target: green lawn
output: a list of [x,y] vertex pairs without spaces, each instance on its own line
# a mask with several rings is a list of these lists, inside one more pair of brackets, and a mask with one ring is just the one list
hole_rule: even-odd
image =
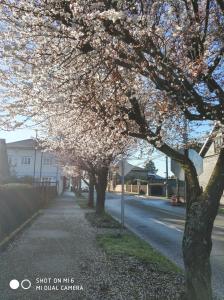
[[219,213],[224,214],[224,207],[220,208],[219,209]]
[[92,226],[100,228],[120,228],[120,223],[115,220],[111,215],[105,212],[99,215],[94,212],[90,212],[85,214],[86,219],[90,222]]
[[112,255],[131,256],[136,258],[144,262],[156,265],[157,268],[162,271],[173,272],[182,272],[181,269],[157,251],[153,249],[150,245],[134,235],[135,234],[108,234],[98,235],[97,238],[98,243],[105,251],[108,255]]
[[85,209],[89,208],[88,205],[88,200],[85,196],[81,195],[76,195],[75,198],[77,202],[80,207],[80,208]]

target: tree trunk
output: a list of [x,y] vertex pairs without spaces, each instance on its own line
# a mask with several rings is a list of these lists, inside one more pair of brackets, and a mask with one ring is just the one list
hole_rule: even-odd
[[94,181],[92,175],[90,175],[89,178],[89,188],[88,203],[88,207],[93,208],[94,206]]
[[105,211],[105,195],[107,184],[108,171],[108,167],[102,167],[97,171],[96,190],[97,194],[96,209],[96,213],[99,214],[104,213]]
[[157,148],[162,152],[178,162],[185,169],[190,191],[186,206],[186,219],[184,235],[182,245],[184,261],[186,273],[186,296],[188,300],[211,300],[212,298],[211,278],[210,255],[212,247],[212,242],[211,237],[214,221],[218,211],[219,204],[224,188],[224,148],[222,147],[219,154],[217,162],[204,192],[201,190],[196,170],[194,165],[187,155],[179,152],[175,149],[164,143],[158,148],[156,142],[156,135],[148,128],[144,117],[142,117],[140,107],[135,97],[129,96],[129,100],[132,106],[133,112],[133,119],[139,126],[139,134],[133,133],[129,133],[130,136],[137,137],[147,140]]
[[187,299],[192,300],[211,300],[212,298],[211,276],[210,255],[212,247],[211,232],[212,234],[213,222],[215,220],[210,219],[209,215],[209,211],[208,202],[203,200],[193,203],[187,213],[183,241],[182,245],[183,251],[183,255],[185,267],[186,279],[186,291]]
[[189,191],[187,193],[189,196],[186,205],[186,220],[183,241],[182,245],[186,276],[186,294],[188,300],[211,300],[212,296],[211,273],[210,256],[212,248],[212,232],[214,221],[218,212],[221,197],[223,193],[224,185],[223,175],[224,173],[224,149],[221,149],[216,165],[210,178],[207,187],[203,193],[198,183],[197,175],[192,172],[187,174],[188,187]]

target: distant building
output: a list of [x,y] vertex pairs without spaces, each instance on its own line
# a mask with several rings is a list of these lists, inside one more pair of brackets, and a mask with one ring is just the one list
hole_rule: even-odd
[[[125,176],[125,191],[129,192],[138,193],[144,192],[146,194],[154,196],[165,196],[166,192],[166,179],[158,175],[150,173],[147,169],[136,166],[126,163],[127,167],[130,171]],[[121,191],[121,177],[118,171],[118,166],[114,166],[113,169],[111,176],[110,174],[109,190],[113,190],[119,192]]]
[[6,144],[4,139],[0,139],[0,183],[2,183],[8,179],[10,175],[9,168],[8,160],[7,157]]
[[36,141],[32,139],[23,140],[9,143],[6,144],[8,157],[8,161],[10,170],[11,177],[23,178],[24,177],[29,177],[35,182],[47,182],[50,184],[57,184],[58,193],[60,194],[63,189],[63,179],[62,170],[57,160],[56,156],[52,153],[48,152],[44,152],[39,146],[38,148]]

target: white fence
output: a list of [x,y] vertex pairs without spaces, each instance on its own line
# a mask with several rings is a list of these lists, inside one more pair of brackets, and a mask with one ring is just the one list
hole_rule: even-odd
[[[143,194],[151,196],[152,195],[157,196],[165,196],[165,192],[166,188],[165,189],[165,184],[157,183],[149,183],[151,184],[143,185],[124,185],[124,191],[128,193],[139,194]],[[109,191],[120,192],[122,191],[122,185],[116,185],[114,189],[112,186],[108,187],[108,189]]]

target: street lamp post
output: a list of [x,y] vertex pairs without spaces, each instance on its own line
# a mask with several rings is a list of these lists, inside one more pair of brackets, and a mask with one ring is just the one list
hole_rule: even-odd
[[166,198],[168,198],[168,156],[166,156]]
[[121,167],[121,182],[122,186],[121,199],[121,227],[123,230],[124,226],[124,168],[125,164],[123,155],[122,154]]
[[40,182],[42,182],[42,174],[43,160],[43,151],[41,151],[41,156],[40,169]]
[[[189,152],[186,146],[186,145],[188,141],[188,125],[187,120],[184,120],[184,130],[183,141],[185,145],[185,148],[184,153],[187,158],[188,158],[189,153],[187,152]],[[188,180],[187,182],[186,170],[184,173],[184,190],[185,198],[184,196],[185,203],[187,203],[188,193]]]
[[35,129],[36,133],[36,139],[34,145],[35,145],[34,152],[34,163],[33,178],[33,186],[35,184],[35,180],[36,170],[36,163],[37,149],[37,140],[36,142],[37,138],[38,131],[39,130]]
[[36,165],[36,148],[35,146],[34,155],[34,164],[33,177],[33,184],[35,184],[35,179]]

